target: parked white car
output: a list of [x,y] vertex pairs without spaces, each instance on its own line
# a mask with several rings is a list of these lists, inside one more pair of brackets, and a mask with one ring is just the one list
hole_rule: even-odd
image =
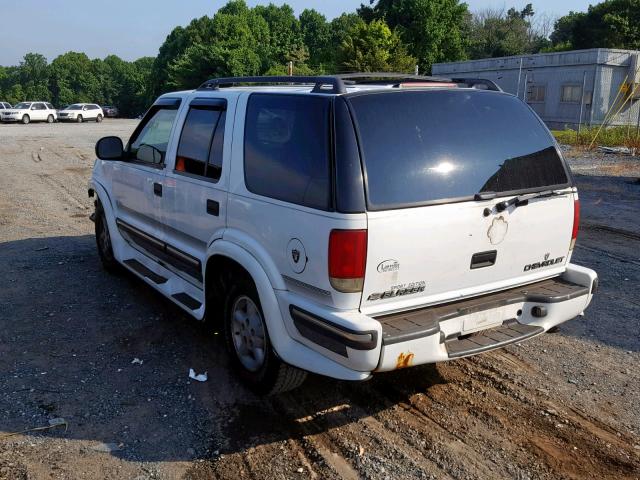
[[[96,197],[94,218],[98,252],[106,269],[127,268],[195,318],[221,324],[233,366],[251,387],[266,394],[298,387],[308,371],[344,380],[366,380],[374,373],[469,356],[531,338],[583,313],[597,288],[597,273],[570,262],[578,231],[579,199],[571,174],[552,135],[529,106],[485,80],[447,80],[424,77],[361,74],[338,77],[276,77],[219,79],[208,81],[195,91],[163,94],[143,117],[125,147],[117,136],[99,140],[89,194]],[[245,86],[253,82],[279,85]]]
[[20,122],[24,124],[37,121],[44,121],[48,123],[52,123],[56,121],[57,115],[55,108],[50,103],[44,102],[21,102],[14,106],[13,108],[0,111],[0,121],[5,122]]
[[68,106],[58,112],[58,121],[74,121],[80,123],[87,121],[103,122],[104,114],[102,108],[96,104],[80,103],[76,103]]

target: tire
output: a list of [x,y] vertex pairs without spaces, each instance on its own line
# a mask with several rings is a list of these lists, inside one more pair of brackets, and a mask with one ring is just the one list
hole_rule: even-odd
[[95,231],[96,243],[99,256],[104,269],[112,274],[117,271],[119,266],[113,252],[110,235],[104,211],[98,201],[95,213]]
[[224,326],[225,341],[234,369],[251,390],[260,395],[273,395],[285,392],[298,387],[304,382],[307,372],[287,364],[280,360],[271,345],[258,295],[253,282],[245,277],[240,277],[230,288],[225,303]]
[[78,115],[77,119],[77,123],[83,123],[83,119],[82,115]]
[[100,123],[104,120],[103,119],[102,115],[98,115],[96,118],[96,123]]
[[26,124],[25,125],[30,123],[30,117],[28,115],[24,115],[21,120],[22,124]]
[[54,122],[54,118],[53,115],[49,115],[47,118],[47,123],[51,123],[50,124]]

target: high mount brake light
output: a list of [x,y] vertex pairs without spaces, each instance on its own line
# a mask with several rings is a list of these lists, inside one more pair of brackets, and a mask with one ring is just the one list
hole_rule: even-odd
[[574,249],[578,234],[579,229],[580,217],[580,201],[575,199],[574,204],[574,213],[572,233],[570,245],[570,250]]
[[367,246],[367,230],[332,230],[329,239],[328,259],[329,274],[331,286],[338,291],[346,293],[353,293],[362,291],[366,266]]

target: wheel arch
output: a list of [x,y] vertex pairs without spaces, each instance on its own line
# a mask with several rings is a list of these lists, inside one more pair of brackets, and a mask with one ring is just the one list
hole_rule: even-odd
[[345,380],[364,380],[370,376],[370,372],[360,372],[349,369],[326,357],[293,339],[286,329],[276,294],[278,289],[273,286],[266,271],[256,257],[244,248],[228,240],[223,239],[213,242],[209,249],[205,266],[205,290],[208,284],[207,279],[213,270],[209,271],[209,267],[214,267],[222,262],[233,262],[240,266],[251,278],[256,288],[261,305],[270,340],[275,352],[284,362],[304,370]]

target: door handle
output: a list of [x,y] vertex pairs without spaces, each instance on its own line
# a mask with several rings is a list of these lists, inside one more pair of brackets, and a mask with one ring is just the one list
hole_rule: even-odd
[[158,183],[154,183],[153,186],[153,191],[156,196],[162,197],[162,184]]
[[206,206],[207,213],[214,216],[219,216],[219,211],[220,209],[219,202],[215,201],[216,200],[207,199]]

